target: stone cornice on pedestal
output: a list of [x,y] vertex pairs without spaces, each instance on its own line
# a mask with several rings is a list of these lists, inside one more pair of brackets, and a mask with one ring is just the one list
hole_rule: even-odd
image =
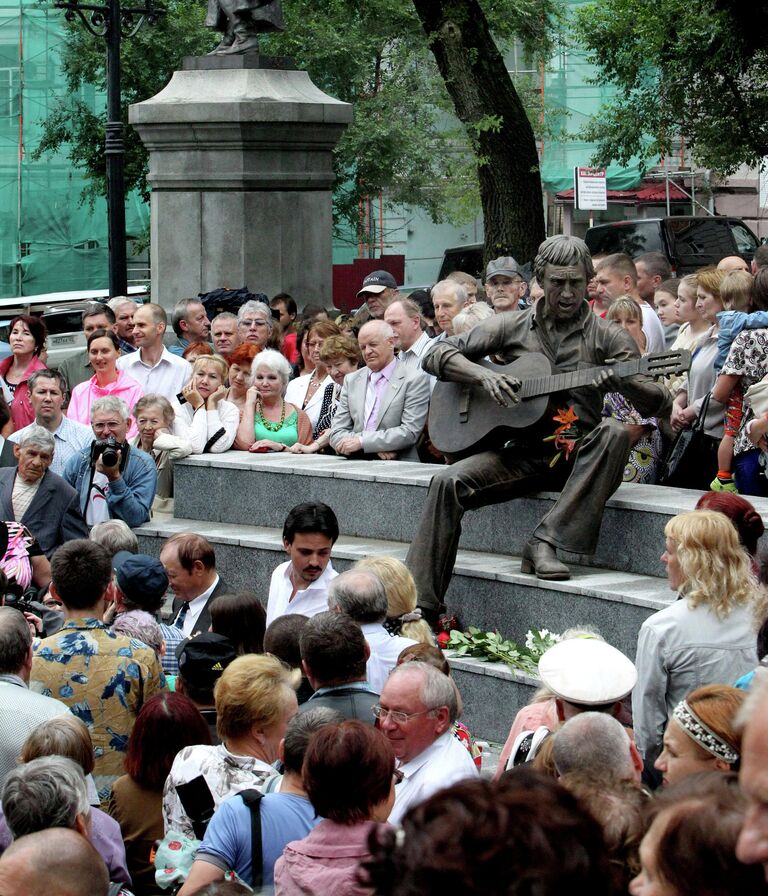
[[[148,180],[154,191],[183,190],[273,190],[330,191],[334,184],[331,153],[352,118],[352,107],[325,94],[311,82],[306,72],[251,68],[237,69],[176,71],[168,85],[153,98],[131,106],[129,118],[152,156]],[[216,164],[212,166],[210,153],[216,153]]]
[[184,69],[174,73],[168,85],[153,97],[130,107],[129,118],[149,152],[148,181],[151,187],[152,300],[172,308],[179,298],[227,286],[243,286],[271,295],[284,291],[330,305],[332,301],[332,228],[333,150],[352,118],[352,106],[328,96],[313,84],[306,72],[291,69],[287,60],[265,60],[254,53],[235,57],[212,56],[186,59]]

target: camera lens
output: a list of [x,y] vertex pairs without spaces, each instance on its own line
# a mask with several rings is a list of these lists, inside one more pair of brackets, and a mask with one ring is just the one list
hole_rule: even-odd
[[101,458],[103,465],[110,468],[116,466],[118,462],[118,453],[116,449],[110,445],[104,448]]

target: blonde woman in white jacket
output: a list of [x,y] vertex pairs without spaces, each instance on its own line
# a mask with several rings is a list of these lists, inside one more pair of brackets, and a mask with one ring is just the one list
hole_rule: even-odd
[[238,407],[224,398],[228,373],[228,364],[222,356],[215,354],[198,357],[194,362],[191,379],[181,392],[179,398],[172,402],[175,411],[174,434],[188,441],[191,445],[193,454],[225,452],[231,448],[235,439],[240,419]]

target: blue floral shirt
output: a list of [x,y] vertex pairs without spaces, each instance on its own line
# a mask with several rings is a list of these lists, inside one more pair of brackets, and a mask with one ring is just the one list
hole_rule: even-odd
[[128,740],[136,716],[143,705],[151,696],[166,689],[165,678],[155,652],[141,641],[112,632],[103,622],[92,617],[67,621],[61,630],[48,638],[36,640],[33,646],[33,659],[30,688],[45,695],[57,698],[70,707],[71,712],[87,725],[93,741],[95,761],[94,777],[101,801],[108,798],[112,782],[124,772],[123,762]]

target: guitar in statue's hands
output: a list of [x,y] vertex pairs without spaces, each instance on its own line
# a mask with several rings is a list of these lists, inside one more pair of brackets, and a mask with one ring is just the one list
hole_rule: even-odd
[[[656,378],[682,374],[690,369],[692,355],[686,350],[651,354],[629,361],[553,375],[551,362],[544,354],[529,352],[508,365],[498,365],[486,360],[476,362],[494,373],[505,375],[506,379],[494,377],[495,383],[490,391],[483,386],[444,381],[437,381],[431,398],[428,427],[431,441],[440,452],[447,455],[464,454],[498,430],[520,431],[537,423],[547,411],[551,394],[593,385],[604,371],[621,378],[643,373]],[[515,390],[510,378],[519,382],[519,388]]]

